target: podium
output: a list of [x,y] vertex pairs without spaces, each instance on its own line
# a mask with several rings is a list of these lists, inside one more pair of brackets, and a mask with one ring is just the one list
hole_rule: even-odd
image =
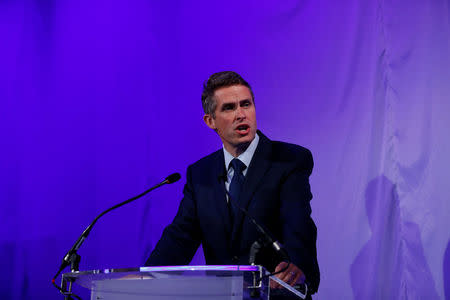
[[306,297],[301,293],[273,277],[269,278],[268,273],[262,266],[232,265],[228,266],[220,265],[216,266],[206,265],[202,266],[175,266],[145,267],[125,269],[110,269],[74,272],[62,274],[62,289],[71,291],[72,284],[77,284],[91,291],[91,299],[114,300],[138,300],[161,299],[165,300],[186,299],[200,299],[255,300],[259,299],[263,300],[270,299],[269,280],[277,280],[285,289],[284,293],[299,299]]

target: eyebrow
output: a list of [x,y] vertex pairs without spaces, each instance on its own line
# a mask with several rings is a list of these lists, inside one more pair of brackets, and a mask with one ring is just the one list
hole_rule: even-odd
[[223,103],[220,108],[222,109],[220,110],[224,110],[226,108],[233,108],[235,107],[235,103],[233,102],[229,102],[227,103]]
[[[244,104],[242,103],[250,102],[250,103],[252,102],[251,99],[243,99],[239,101],[239,105]],[[227,106],[232,105],[234,106],[235,104],[234,100],[233,102],[227,102],[222,104],[221,107],[223,107]]]

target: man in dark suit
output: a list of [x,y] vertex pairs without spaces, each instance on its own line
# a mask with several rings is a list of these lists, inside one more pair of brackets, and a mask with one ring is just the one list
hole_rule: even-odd
[[250,85],[235,72],[226,71],[213,74],[205,84],[202,96],[205,123],[218,134],[223,143],[223,148],[205,157],[188,167],[184,196],[180,204],[179,209],[172,223],[166,227],[160,240],[148,259],[145,265],[184,265],[189,263],[201,243],[207,264],[248,264],[250,247],[260,236],[255,226],[231,201],[224,190],[229,191],[231,198],[244,208],[278,240],[283,244],[289,255],[291,263],[286,270],[287,263],[269,249],[264,249],[258,256],[257,263],[264,265],[270,271],[285,270],[276,276],[292,285],[307,282],[310,293],[317,291],[319,280],[319,271],[316,252],[316,227],[311,217],[309,176],[313,167],[313,160],[310,151],[297,145],[271,141],[257,130],[254,97]]

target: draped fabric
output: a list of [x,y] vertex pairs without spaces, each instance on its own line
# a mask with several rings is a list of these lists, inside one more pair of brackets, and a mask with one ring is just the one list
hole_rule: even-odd
[[[232,70],[239,72],[253,87],[259,128],[270,138],[299,144],[312,150],[315,166],[311,179],[313,217],[318,228],[318,258],[321,271],[321,285],[315,299],[450,299],[450,186],[448,176],[450,161],[450,2],[445,0],[303,1],[97,1],[58,1],[0,0],[0,260],[0,299],[62,299],[49,281],[57,270],[63,256],[84,229],[101,210],[140,193],[172,172],[184,173],[189,164],[221,147],[220,138],[203,123],[200,97],[203,83],[213,71]],[[175,183],[105,216],[100,220],[80,250],[82,270],[138,266],[143,264],[164,228],[174,216],[182,193],[183,183]],[[193,260],[194,265],[205,262],[200,251]],[[88,297],[85,289],[77,288],[78,294]]]

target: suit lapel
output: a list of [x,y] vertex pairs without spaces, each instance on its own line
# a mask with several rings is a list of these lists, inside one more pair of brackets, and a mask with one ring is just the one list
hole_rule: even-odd
[[[258,186],[260,185],[261,181],[270,167],[271,141],[258,130],[258,134],[260,138],[259,142],[247,172],[243,190],[241,193],[239,203],[243,209],[247,209]],[[233,246],[238,238],[245,215],[239,210],[236,217],[233,225],[231,238]]]
[[223,151],[220,151],[216,160],[216,164],[214,168],[212,176],[215,182],[213,185],[213,200],[214,205],[218,211],[219,218],[223,225],[224,229],[225,235],[230,242],[232,226],[229,215],[226,196],[225,191],[225,185],[226,175],[224,158]]

